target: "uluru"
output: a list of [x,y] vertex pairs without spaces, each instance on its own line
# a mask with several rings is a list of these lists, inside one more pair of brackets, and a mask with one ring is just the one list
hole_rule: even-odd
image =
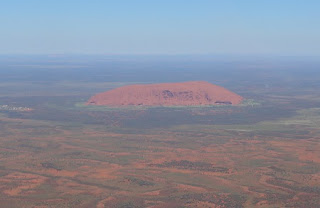
[[235,105],[240,104],[243,99],[241,96],[224,88],[205,81],[188,81],[190,82],[174,83],[144,84],[127,85],[94,95],[88,100],[87,105],[123,106],[186,106],[209,105]]

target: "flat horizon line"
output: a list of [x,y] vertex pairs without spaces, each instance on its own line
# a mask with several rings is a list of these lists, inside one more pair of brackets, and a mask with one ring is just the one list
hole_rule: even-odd
[[212,56],[223,57],[289,57],[287,58],[294,57],[315,58],[319,58],[320,56],[320,55],[292,55],[270,54],[227,54],[205,53],[179,53],[175,54],[155,53],[136,53],[138,54],[130,53],[77,53],[0,53],[0,56],[42,56],[57,57],[78,56],[111,56],[115,57],[128,56],[141,56],[139,57],[146,56],[152,57],[161,56],[172,57],[187,56],[208,57]]

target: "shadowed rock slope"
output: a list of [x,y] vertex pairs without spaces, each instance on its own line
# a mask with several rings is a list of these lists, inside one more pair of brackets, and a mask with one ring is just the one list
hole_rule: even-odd
[[240,103],[243,99],[242,97],[222,87],[214,85],[210,83],[202,81],[190,81],[192,82],[174,83],[146,84],[136,85],[129,85],[121,87],[105,92],[97,94],[90,98],[87,104],[90,105],[124,106],[134,105],[136,106],[140,105],[149,106],[184,106],[207,105],[235,105]]

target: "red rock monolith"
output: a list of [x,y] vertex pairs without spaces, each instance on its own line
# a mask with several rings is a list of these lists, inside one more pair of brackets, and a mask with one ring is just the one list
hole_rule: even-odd
[[203,81],[189,81],[191,82],[175,83],[145,84],[129,85],[117,88],[101,93],[97,94],[90,98],[87,104],[90,105],[122,106],[127,106],[131,105],[138,106],[142,105],[145,106],[185,106],[208,105],[235,105],[240,104],[243,99],[242,97],[222,87]]

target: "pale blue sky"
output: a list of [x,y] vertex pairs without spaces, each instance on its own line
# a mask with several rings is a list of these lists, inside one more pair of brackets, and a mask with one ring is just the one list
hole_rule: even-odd
[[25,0],[0,0],[0,54],[140,54],[254,54],[320,56],[320,0],[314,0],[103,0]]

